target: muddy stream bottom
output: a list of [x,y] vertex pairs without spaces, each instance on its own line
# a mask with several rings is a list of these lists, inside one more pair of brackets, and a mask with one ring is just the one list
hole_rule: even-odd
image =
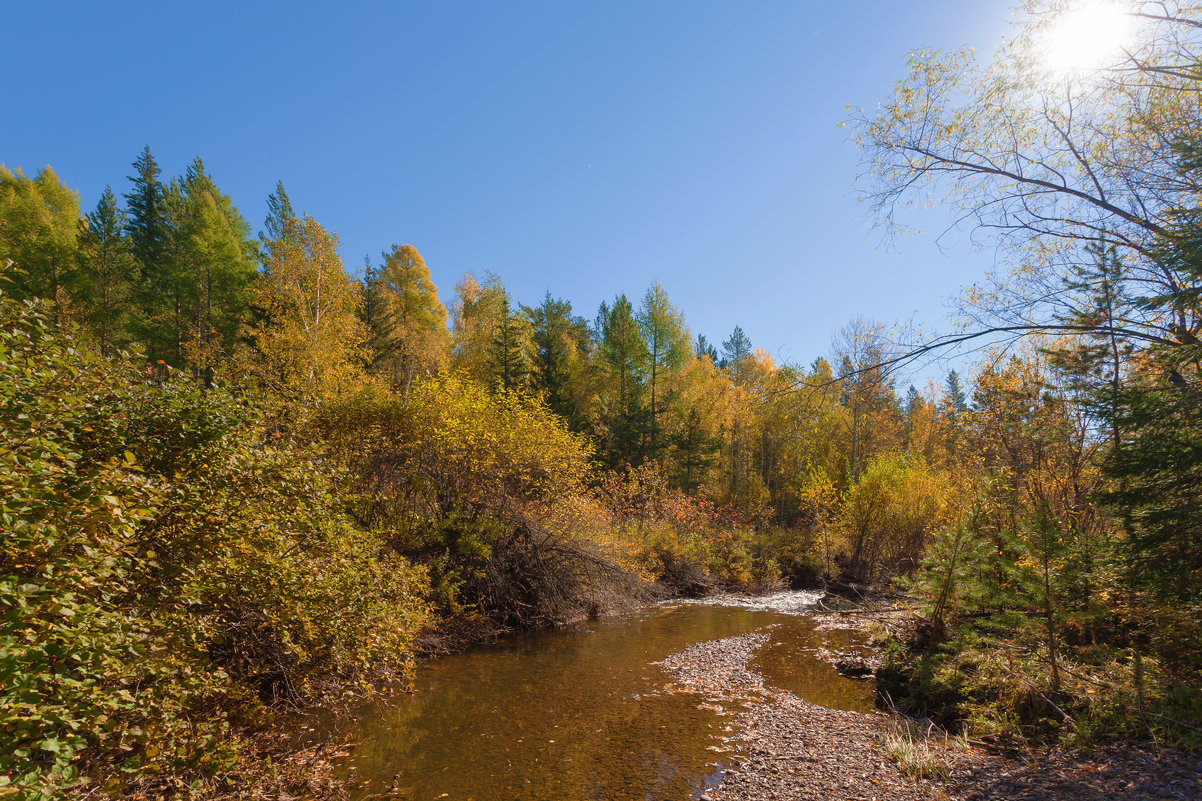
[[811,620],[800,613],[817,597],[811,593],[784,593],[744,602],[731,599],[655,607],[635,617],[571,631],[526,635],[426,663],[417,669],[415,694],[398,693],[359,708],[350,720],[333,725],[355,744],[341,768],[358,782],[352,798],[499,800],[503,799],[588,800],[672,800],[696,798],[721,781],[732,710],[714,709],[689,692],[667,691],[668,675],[655,663],[695,643],[763,630],[769,639],[752,663],[768,687],[788,690],[809,702],[835,709],[867,711],[873,708],[873,684],[845,678],[816,654],[819,648],[852,653],[863,646],[861,634],[845,631],[816,631]]

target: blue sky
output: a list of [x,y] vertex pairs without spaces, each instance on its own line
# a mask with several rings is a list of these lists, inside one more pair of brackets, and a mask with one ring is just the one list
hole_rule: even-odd
[[948,217],[937,209],[918,220],[932,230],[884,246],[855,196],[859,154],[839,126],[848,105],[871,107],[886,97],[912,48],[973,46],[987,55],[1000,40],[1009,18],[1008,4],[994,0],[903,2],[537,2],[225,3],[69,3],[44,1],[5,4],[6,42],[0,53],[9,112],[0,130],[0,162],[32,172],[49,163],[90,210],[107,183],[123,193],[134,157],[148,143],[167,175],[179,174],[197,153],[257,230],[275,182],[282,179],[294,203],[341,236],[343,260],[352,272],[393,243],[411,243],[423,254],[446,304],[464,271],[495,271],[520,302],[537,303],[548,289],[591,320],[599,302],[623,291],[636,300],[658,278],[687,317],[691,329],[718,343],[740,324],[755,344],[787,360],[806,362],[828,351],[832,332],[856,314],[888,321],[913,318],[944,329],[945,301],[992,263],[993,252],[973,253],[964,234],[934,242]]

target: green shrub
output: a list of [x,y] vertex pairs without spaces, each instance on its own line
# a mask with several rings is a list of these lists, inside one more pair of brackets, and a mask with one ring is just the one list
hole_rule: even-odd
[[18,304],[0,297],[0,673],[0,785],[23,799],[58,797],[64,788],[89,780],[116,789],[131,782],[152,783],[169,774],[177,785],[229,766],[237,758],[230,732],[253,721],[264,702],[282,693],[301,699],[346,690],[378,671],[405,670],[413,636],[425,616],[422,573],[384,550],[376,538],[355,529],[335,508],[329,467],[266,430],[248,404],[227,388],[205,389],[183,377],[157,381],[127,363],[111,363],[73,348],[71,335],[51,328],[39,306]]

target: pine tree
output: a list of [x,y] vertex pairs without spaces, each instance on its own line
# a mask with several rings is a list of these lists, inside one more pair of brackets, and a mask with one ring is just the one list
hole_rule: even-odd
[[719,355],[716,349],[707,339],[704,335],[699,334],[696,339],[694,345],[694,355],[696,359],[708,358],[713,365],[718,366],[719,362]]
[[685,327],[683,314],[671,304],[665,289],[657,280],[646,292],[637,317],[637,322],[646,346],[650,397],[649,414],[649,426],[643,446],[643,458],[657,458],[661,447],[658,422],[663,398],[660,385],[665,374],[680,368],[687,358],[689,335]]
[[259,238],[262,245],[266,246],[269,241],[277,240],[282,236],[287,225],[297,219],[289,198],[282,183],[278,181],[275,190],[267,199],[268,213],[264,223],[264,230],[260,233]]
[[138,269],[131,243],[125,232],[126,224],[125,214],[118,205],[111,187],[106,187],[94,211],[85,217],[79,241],[80,268],[75,286],[75,303],[81,311],[81,319],[95,338],[102,354],[108,356],[116,349],[124,346],[134,338],[129,326]]
[[491,345],[491,361],[494,384],[506,390],[512,391],[525,389],[530,375],[529,344],[529,325],[522,315],[511,311],[510,300],[507,293],[502,303],[500,320],[493,334]]
[[729,338],[722,343],[722,356],[719,366],[728,371],[736,385],[741,385],[745,382],[747,374],[747,361],[752,353],[752,344],[750,340],[744,333],[740,326],[736,326]]
[[531,335],[534,351],[533,376],[536,387],[544,396],[550,408],[566,420],[570,427],[578,428],[582,421],[583,382],[591,343],[587,325],[583,319],[573,315],[571,303],[565,300],[553,299],[549,290],[538,307],[523,309],[531,324]]
[[642,399],[648,356],[646,342],[635,318],[633,306],[623,293],[614,298],[612,307],[603,302],[599,309],[596,326],[599,336],[601,361],[610,386],[608,402],[604,413],[606,430],[605,449],[607,460],[612,467],[624,464],[637,466],[641,461],[642,450],[641,445],[644,429]]

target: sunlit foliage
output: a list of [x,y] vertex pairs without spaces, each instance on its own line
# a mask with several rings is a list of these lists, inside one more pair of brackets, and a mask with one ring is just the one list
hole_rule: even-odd
[[280,235],[267,241],[258,301],[265,318],[256,331],[256,342],[265,364],[264,377],[271,387],[307,405],[358,389],[366,356],[367,333],[357,312],[363,299],[356,285],[345,273],[337,249],[337,239],[308,215],[285,220]]
[[329,467],[261,426],[257,414],[237,393],[218,387],[207,390],[185,377],[150,381],[138,364],[103,361],[75,348],[71,335],[50,325],[42,309],[0,297],[0,522],[5,532],[0,558],[0,603],[7,612],[0,623],[0,725],[6,745],[0,751],[0,786],[20,787],[22,798],[57,798],[64,787],[86,779],[116,790],[132,780],[164,791],[224,770],[235,758],[230,732],[262,713],[262,704],[280,695],[303,700],[341,692],[376,676],[404,674],[413,637],[425,618],[422,572],[383,550],[377,537],[354,528],[333,503]]

